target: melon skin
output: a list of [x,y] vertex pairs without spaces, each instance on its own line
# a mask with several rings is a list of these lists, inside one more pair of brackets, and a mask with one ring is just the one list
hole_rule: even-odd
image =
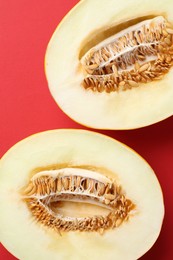
[[81,85],[85,75],[80,66],[80,58],[81,50],[86,43],[90,40],[90,36],[92,36],[103,29],[111,27],[128,20],[149,15],[159,16],[163,14],[172,25],[173,23],[173,16],[171,11],[173,8],[173,2],[170,0],[165,1],[159,0],[148,0],[144,1],[140,0],[127,1],[109,0],[111,1],[89,0],[83,0],[76,5],[62,21],[55,31],[48,45],[45,57],[45,71],[50,93],[64,113],[73,120],[83,125],[97,129],[118,129],[122,130],[129,129],[134,129],[150,125],[163,120],[173,115],[173,90],[172,86],[173,76],[173,72],[172,67],[162,80],[158,80],[144,84],[140,84],[138,88],[131,89],[127,91],[107,93],[97,93],[90,90],[85,90]]
[[[0,241],[13,255],[20,259],[33,260],[40,259],[42,260],[53,259],[106,259],[133,260],[139,258],[150,249],[158,237],[160,232],[164,215],[164,205],[162,193],[159,183],[152,169],[142,158],[129,148],[117,141],[103,135],[83,130],[51,130],[53,131],[42,132],[27,138],[17,144],[8,151],[1,160],[0,167]],[[63,163],[77,166],[82,165],[88,165],[106,169],[113,174],[110,176],[114,178],[121,184],[127,195],[137,206],[137,212],[131,217],[129,221],[124,223],[118,228],[107,230],[102,236],[97,232],[64,232],[61,236],[54,231],[37,223],[31,214],[23,200],[19,191],[22,187],[26,185],[34,169],[58,164]]]

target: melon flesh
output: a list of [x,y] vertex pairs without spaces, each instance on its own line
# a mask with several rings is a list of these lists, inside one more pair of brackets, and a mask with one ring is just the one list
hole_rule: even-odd
[[[98,260],[105,259],[132,260],[137,259],[150,249],[159,235],[161,229],[164,213],[164,207],[161,189],[157,179],[153,171],[147,163],[138,155],[128,147],[106,136],[83,130],[53,130],[34,135],[18,143],[5,154],[0,163],[0,241],[13,255],[20,259],[30,260],[65,259],[75,260],[78,259],[94,259]],[[106,230],[102,235],[98,232],[72,231],[59,233],[50,228],[39,223],[32,215],[23,199],[20,191],[28,182],[38,169],[46,168],[52,171],[55,165],[66,165],[78,167],[83,165],[99,169],[103,169],[103,180],[108,177],[115,179],[122,187],[126,195],[136,206],[134,214],[130,216],[129,220],[124,222],[118,227]],[[101,210],[98,213],[96,207],[95,212],[88,207],[88,211],[80,205],[68,202],[64,209],[67,215],[76,211],[81,214],[100,214]]]
[[[65,17],[54,33],[49,43],[45,58],[45,70],[49,88],[53,97],[62,110],[70,117],[74,120],[84,125],[99,129],[131,129],[146,126],[160,121],[172,115],[173,113],[173,89],[172,85],[173,75],[173,70],[171,67],[168,73],[164,75],[163,79],[145,83],[140,83],[139,87],[130,89],[126,91],[107,93],[105,92],[99,93],[84,89],[81,84],[86,75],[82,69],[80,63],[82,52],[93,37],[103,31],[116,26],[129,20],[150,16],[164,16],[173,26],[173,16],[172,12],[173,6],[173,0],[168,0],[164,1],[160,0],[133,0],[122,1],[114,0],[83,0]],[[95,45],[93,41],[92,46]]]

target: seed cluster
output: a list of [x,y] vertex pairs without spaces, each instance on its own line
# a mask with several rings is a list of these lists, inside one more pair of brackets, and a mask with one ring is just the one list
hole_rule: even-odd
[[141,25],[141,27],[135,27],[135,29],[127,31],[119,37],[112,38],[105,44],[100,44],[85,54],[81,61],[82,65],[88,76],[84,79],[82,84],[85,89],[90,89],[93,91],[101,92],[105,91],[108,93],[116,91],[120,91],[138,87],[140,83],[147,83],[156,80],[160,80],[169,70],[173,64],[173,30],[163,17],[157,17],[152,20],[148,20]]
[[[108,182],[90,177],[74,175],[56,176],[57,177],[43,175],[33,180],[32,179],[23,192],[24,200],[35,219],[44,225],[53,228],[59,232],[64,231],[97,231],[101,233],[108,229],[120,226],[120,224],[129,219],[129,214],[135,207],[133,203],[128,199],[127,199],[122,191],[121,187],[116,184],[116,183],[109,180]],[[51,203],[56,202],[57,207],[59,201],[74,201],[87,202],[91,204],[95,204],[109,209],[109,214],[105,216],[79,217],[64,216],[59,213],[55,213],[51,207]]]

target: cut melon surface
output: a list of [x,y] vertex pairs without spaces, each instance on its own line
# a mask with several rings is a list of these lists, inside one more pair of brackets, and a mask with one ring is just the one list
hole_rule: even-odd
[[13,255],[22,260],[28,260],[83,259],[134,260],[139,258],[150,249],[158,237],[160,232],[164,215],[164,206],[161,188],[155,174],[149,165],[136,153],[128,147],[113,139],[93,132],[82,130],[53,130],[36,134],[23,140],[10,149],[2,158],[0,164],[0,241]]
[[98,129],[131,129],[146,126],[160,121],[172,115],[173,113],[173,71],[172,67],[173,63],[173,0],[168,0],[164,1],[160,0],[132,0],[123,1],[113,0],[83,0],[76,5],[62,21],[54,33],[48,45],[45,57],[45,70],[49,88],[53,97],[61,109],[70,117],[81,124]]

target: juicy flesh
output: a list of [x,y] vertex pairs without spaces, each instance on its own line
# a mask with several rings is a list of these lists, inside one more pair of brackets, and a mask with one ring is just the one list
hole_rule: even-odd
[[85,74],[87,77],[83,80],[82,84],[85,89],[90,89],[93,91],[101,92],[105,91],[108,92],[130,89],[134,87],[138,87],[140,83],[145,83],[162,79],[165,73],[168,73],[173,64],[173,29],[172,25],[168,23],[166,19],[161,16],[146,20],[121,31],[115,35],[108,38],[89,50],[80,60]]
[[132,214],[135,207],[133,203],[128,199],[126,197],[120,186],[119,186],[113,181],[100,173],[80,168],[65,168],[57,170],[43,171],[39,172],[32,177],[29,183],[22,193],[23,193],[23,198],[35,219],[45,225],[58,231],[98,231],[101,233],[105,230],[119,226],[123,222],[128,220],[130,215]]

